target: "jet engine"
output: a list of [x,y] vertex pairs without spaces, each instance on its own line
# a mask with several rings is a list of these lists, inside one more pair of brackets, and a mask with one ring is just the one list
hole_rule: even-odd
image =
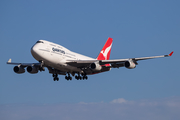
[[33,66],[28,66],[27,69],[28,72],[32,74],[38,73],[38,69],[39,70],[37,67]]
[[98,62],[95,62],[90,65],[91,69],[98,71],[99,71],[103,68],[102,67]]
[[25,71],[24,67],[20,66],[15,66],[13,70],[15,71],[13,72],[20,74],[25,72]]
[[131,69],[135,68],[136,66],[135,62],[132,61],[134,60],[129,60],[127,61],[126,61],[124,65],[125,65],[126,68]]

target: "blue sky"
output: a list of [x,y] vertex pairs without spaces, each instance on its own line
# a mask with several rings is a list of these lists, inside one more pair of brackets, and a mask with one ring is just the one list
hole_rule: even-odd
[[[164,120],[172,118],[175,120],[180,118],[178,111],[180,111],[180,86],[179,61],[180,57],[179,53],[180,35],[180,20],[179,9],[180,2],[176,0],[135,0],[131,0],[127,1],[123,0],[93,0],[89,1],[79,0],[60,1],[56,0],[51,1],[45,0],[30,1],[18,0],[14,1],[12,0],[6,1],[4,0],[0,2],[0,38],[1,42],[0,53],[1,58],[0,63],[1,67],[0,78],[0,119],[31,120],[62,119],[66,120],[97,119],[121,119],[128,120],[134,118],[139,120],[148,118],[156,120],[162,119]],[[62,45],[73,51],[92,57],[96,58],[108,37],[112,37],[114,41],[111,53],[111,59],[123,58],[142,57],[168,54],[172,51],[174,51],[173,57],[163,58],[143,61],[139,61],[139,65],[135,69],[131,70],[125,68],[113,69],[109,72],[99,74],[92,76],[86,81],[78,81],[74,79],[71,81],[66,81],[63,76],[59,76],[60,82],[54,82],[52,76],[47,70],[34,75],[27,73],[18,75],[12,71],[14,66],[5,64],[11,57],[13,62],[36,62],[34,58],[31,56],[30,49],[37,40],[42,39],[48,40]]]

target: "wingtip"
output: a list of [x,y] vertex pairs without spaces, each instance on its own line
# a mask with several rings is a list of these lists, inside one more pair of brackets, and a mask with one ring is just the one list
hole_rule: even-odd
[[173,51],[169,54],[169,56],[173,56],[171,55],[175,52]]
[[7,63],[11,63],[11,59],[9,59]]

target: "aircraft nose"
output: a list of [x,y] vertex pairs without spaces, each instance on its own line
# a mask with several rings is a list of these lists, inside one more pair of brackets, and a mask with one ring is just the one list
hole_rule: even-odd
[[38,49],[36,43],[33,47],[32,45],[31,52],[31,53],[35,59],[38,55]]
[[36,53],[36,49],[35,44],[33,47],[32,45],[31,52],[32,53]]

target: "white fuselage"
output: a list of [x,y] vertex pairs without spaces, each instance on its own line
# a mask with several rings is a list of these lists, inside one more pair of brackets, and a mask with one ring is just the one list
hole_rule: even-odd
[[43,40],[39,40],[31,49],[31,52],[34,58],[39,61],[43,61],[46,66],[50,66],[58,70],[65,72],[79,72],[83,71],[79,68],[71,66],[65,63],[69,60],[96,60],[94,59],[89,57],[73,52],[62,46],[48,41]]

